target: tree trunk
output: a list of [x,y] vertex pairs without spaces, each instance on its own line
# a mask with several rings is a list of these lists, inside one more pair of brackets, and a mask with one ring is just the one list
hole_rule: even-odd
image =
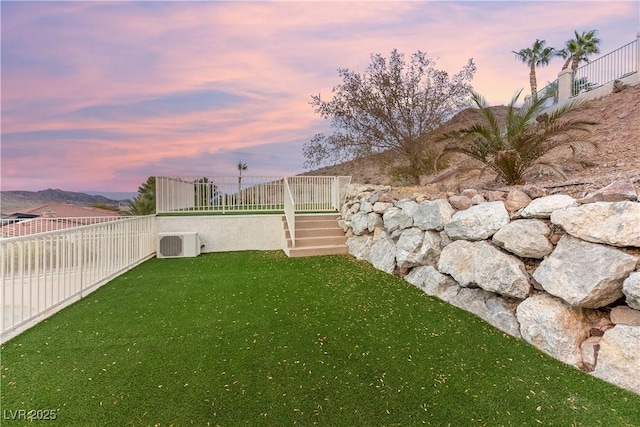
[[418,155],[413,155],[409,160],[410,169],[407,174],[411,181],[415,185],[420,185],[420,179],[422,168],[421,162]]
[[531,93],[532,101],[535,103],[537,100],[537,83],[535,69],[535,62],[533,61],[531,62],[530,75],[530,79]]
[[574,73],[577,69],[579,65],[579,58],[577,57],[573,57],[572,62],[571,68]]

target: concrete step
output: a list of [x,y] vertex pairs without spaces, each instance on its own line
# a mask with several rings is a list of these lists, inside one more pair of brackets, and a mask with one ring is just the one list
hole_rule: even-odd
[[[343,234],[342,236],[311,237],[298,238],[296,235],[295,247],[304,247],[327,246],[338,246],[346,244],[346,238]],[[287,242],[287,246],[291,248],[292,244],[291,240],[288,237]]]
[[323,255],[344,254],[348,254],[348,247],[346,245],[342,245],[338,246],[321,246],[288,248],[288,257],[299,257],[318,256]]
[[[296,215],[295,220],[295,224],[296,230],[300,229],[319,228],[336,228],[338,215],[336,214],[329,215]],[[283,222],[287,228],[286,220],[283,216]]]
[[[344,236],[345,235],[344,231],[338,227],[332,228],[322,228],[296,229],[296,238],[317,237]],[[290,238],[290,232],[287,228],[285,231],[286,235],[286,238]]]
[[337,222],[338,214],[322,215],[303,215],[295,216],[296,242],[295,248],[292,247],[291,237],[285,217],[283,217],[283,223],[287,244],[285,251],[289,257],[301,257],[321,255],[340,254],[344,254],[348,253],[348,248],[346,245],[346,237],[343,230],[339,227]]

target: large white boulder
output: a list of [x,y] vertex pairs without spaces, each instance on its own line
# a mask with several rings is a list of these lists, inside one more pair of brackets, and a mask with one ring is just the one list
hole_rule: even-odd
[[620,202],[597,202],[553,212],[550,220],[555,224],[561,226],[567,233],[584,240],[597,243],[603,243],[619,247],[630,246],[640,247],[640,203],[628,201]]
[[466,287],[475,285],[475,265],[476,249],[474,243],[464,240],[458,240],[449,244],[443,248],[439,259],[437,267],[440,272],[447,274],[453,277],[460,286]]
[[590,308],[604,307],[622,297],[622,282],[634,269],[637,262],[637,258],[622,251],[608,246],[587,242],[565,234],[559,241],[556,248],[539,266],[533,273],[533,277],[547,292],[564,300],[572,305]]
[[393,207],[393,204],[389,202],[384,202],[378,201],[373,204],[373,212],[380,214],[384,214],[387,210]]
[[443,273],[451,275],[461,286],[468,287],[478,286],[487,291],[514,298],[523,299],[527,297],[530,291],[529,276],[522,261],[510,255],[506,254],[484,241],[474,242],[459,240],[444,247],[438,262],[438,270]]
[[405,280],[410,283],[419,288],[428,295],[436,297],[444,301],[449,302],[457,295],[461,288],[452,278],[439,272],[433,266],[422,266],[412,269],[406,277],[405,275]]
[[567,195],[558,194],[554,195],[546,196],[535,199],[524,208],[521,210],[520,215],[524,218],[549,218],[552,213],[557,210],[573,207],[578,205],[577,201],[572,197]]
[[520,257],[529,258],[543,258],[552,252],[553,246],[547,237],[550,233],[550,229],[543,221],[535,219],[522,219],[511,222],[503,227],[494,234],[492,241],[498,246]]
[[600,347],[597,359],[597,363],[593,375],[604,380],[630,390],[640,395],[640,327],[636,327],[623,325],[616,325],[615,327],[606,331],[600,342]]
[[373,244],[369,252],[369,262],[377,269],[391,274],[395,271],[396,263],[395,264],[396,245],[392,239],[384,233],[378,241]]
[[374,232],[377,228],[381,228],[384,226],[382,218],[379,214],[373,212],[369,212],[367,216],[367,230],[370,232]]
[[509,223],[509,214],[505,208],[504,203],[500,201],[494,201],[472,206],[466,210],[457,212],[452,216],[450,221],[445,225],[444,230],[451,239],[456,240],[462,239],[467,240],[481,240],[489,238],[502,227]]
[[516,312],[517,319],[520,324],[520,331],[523,339],[537,348],[557,359],[572,365],[579,365],[582,361],[581,343],[588,337],[592,323],[598,316],[597,311],[568,306],[565,302],[546,293],[541,293],[528,298],[518,305]]
[[392,207],[387,209],[383,215],[383,221],[385,230],[390,234],[394,233],[395,231],[402,230],[408,228],[412,226],[413,222],[412,218],[406,214],[403,210],[397,207]]
[[348,249],[349,254],[353,255],[356,259],[363,260],[369,260],[369,255],[370,249],[374,242],[372,236],[368,235],[363,235],[361,236],[352,236],[347,238],[346,242]]
[[443,199],[439,199],[432,201],[424,201],[420,203],[413,213],[413,220],[415,226],[423,230],[435,230],[439,231],[443,230],[445,225],[449,222],[455,211],[448,201]]
[[359,212],[351,216],[350,221],[351,219],[351,227],[354,235],[362,235],[367,231],[368,227],[368,214],[363,212]]
[[503,298],[495,294],[482,289],[460,288],[459,292],[448,301],[453,305],[476,315],[488,323],[504,332],[517,338],[521,338],[520,325],[516,317],[516,303]]
[[396,261],[398,268],[409,268],[422,265],[435,265],[440,254],[440,238],[439,233],[432,231],[423,231],[413,226],[412,228],[406,229],[401,233],[396,245]]

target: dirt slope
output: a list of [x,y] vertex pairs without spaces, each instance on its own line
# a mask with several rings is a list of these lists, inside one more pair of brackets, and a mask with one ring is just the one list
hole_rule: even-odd
[[[527,175],[527,183],[549,188],[553,193],[561,188],[563,193],[578,196],[606,185],[617,179],[623,178],[635,181],[640,192],[640,84],[586,103],[588,109],[571,114],[585,116],[600,123],[594,127],[586,139],[599,147],[585,150],[577,157],[578,163],[571,161],[571,152],[565,148],[556,149],[545,156],[544,160],[560,164],[566,178],[538,171],[533,171]],[[481,174],[479,170],[468,170],[431,184],[426,184],[433,180],[434,176],[424,177],[423,183],[427,185],[409,187],[398,185],[387,172],[379,167],[376,157],[361,159],[309,172],[308,175],[351,175],[356,183],[394,185],[394,193],[401,195],[410,195],[415,192],[432,193],[443,191],[457,191],[464,188],[475,188],[498,189],[505,188],[503,183],[496,180],[495,175],[487,171]],[[474,115],[470,110],[465,110],[452,119],[446,126],[453,128],[465,127],[472,123]],[[479,166],[473,162],[462,157],[453,162],[452,167],[468,166]],[[492,107],[498,116],[504,116],[507,107]],[[394,160],[388,153],[376,156],[387,156],[384,163],[389,164]]]

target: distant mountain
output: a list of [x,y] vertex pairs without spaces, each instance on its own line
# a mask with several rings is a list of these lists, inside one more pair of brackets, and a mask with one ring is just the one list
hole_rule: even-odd
[[85,193],[64,191],[59,189],[48,189],[39,191],[0,191],[0,209],[3,214],[24,210],[46,204],[51,203],[66,203],[81,206],[104,205],[118,206],[119,201],[99,195],[90,195]]
[[131,200],[138,196],[138,192],[109,192],[91,191],[87,191],[84,193],[91,195],[103,196],[107,198],[120,201]]

